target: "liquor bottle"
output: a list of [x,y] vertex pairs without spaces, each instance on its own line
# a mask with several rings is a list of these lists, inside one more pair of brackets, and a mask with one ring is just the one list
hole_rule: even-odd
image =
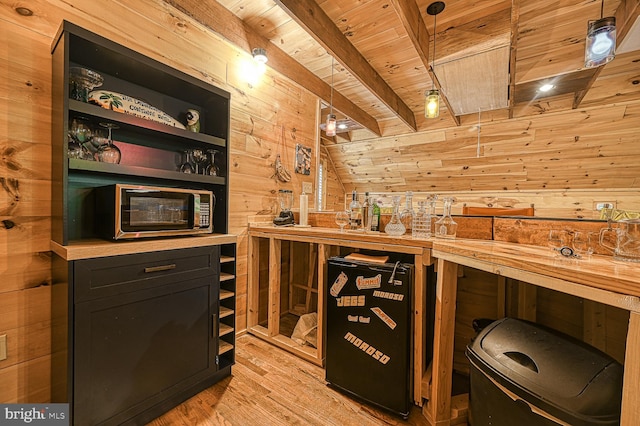
[[413,209],[412,200],[413,195],[412,191],[407,191],[405,195],[406,205],[400,216],[400,218],[407,232],[411,233],[413,236],[413,231],[412,229],[414,213]]
[[352,194],[352,200],[350,204],[350,230],[356,230],[362,227],[362,206],[357,198],[357,191],[353,189]]
[[376,231],[376,232],[380,231],[380,208],[378,202],[374,199],[372,202],[372,206],[371,211],[372,209],[371,231]]
[[364,201],[362,205],[362,213],[363,229],[366,231],[370,231],[371,229],[372,210],[370,201],[369,192],[365,192],[365,197]]

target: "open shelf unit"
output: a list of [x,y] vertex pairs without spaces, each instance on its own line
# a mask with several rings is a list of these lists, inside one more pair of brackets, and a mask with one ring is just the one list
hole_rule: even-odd
[[236,244],[225,244],[221,246],[220,265],[219,320],[218,339],[218,361],[221,368],[226,365],[234,364],[235,358],[234,350],[235,342],[236,276]]

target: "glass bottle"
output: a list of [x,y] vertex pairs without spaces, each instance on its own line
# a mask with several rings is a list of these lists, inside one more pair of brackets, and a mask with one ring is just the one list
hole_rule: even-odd
[[357,191],[353,189],[352,194],[352,200],[350,204],[350,230],[356,230],[362,227],[362,206],[357,198]]
[[430,218],[428,215],[426,207],[426,201],[418,201],[419,208],[413,217],[412,231],[413,229],[412,238],[421,239],[425,239],[430,237]]
[[438,197],[437,195],[432,195],[427,198],[427,212],[429,219],[429,227],[428,231],[429,237],[434,236],[433,223],[434,220],[437,219],[436,210],[436,205]]
[[444,207],[443,216],[436,222],[435,227],[435,233],[437,238],[455,239],[456,235],[457,227],[457,223],[453,219],[451,213],[451,208],[454,198],[450,197],[443,198]]
[[399,209],[400,203],[400,196],[394,196],[392,200],[393,202],[393,213],[391,218],[389,222],[385,228],[385,233],[395,236],[399,236],[403,235],[406,231],[405,227],[402,223],[400,219]]
[[371,231],[379,232],[380,228],[380,210],[379,201],[373,200],[372,201],[372,206],[371,211],[372,209]]
[[412,203],[412,192],[408,190],[405,194],[406,205],[400,216],[400,219],[405,227],[405,229],[407,232],[411,231],[412,236],[413,234],[412,228],[414,213]]
[[366,231],[371,231],[372,211],[370,199],[369,192],[365,192],[365,197],[364,201],[362,205],[362,211],[363,229]]

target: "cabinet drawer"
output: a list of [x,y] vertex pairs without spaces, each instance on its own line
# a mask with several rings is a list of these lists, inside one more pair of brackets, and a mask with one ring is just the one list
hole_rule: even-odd
[[73,261],[74,287],[74,299],[76,303],[97,298],[171,284],[179,281],[208,276],[216,280],[219,273],[219,247],[215,246],[137,254]]

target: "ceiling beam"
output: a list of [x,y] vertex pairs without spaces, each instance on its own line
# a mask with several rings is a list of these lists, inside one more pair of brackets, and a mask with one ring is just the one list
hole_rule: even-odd
[[[266,49],[269,59],[268,66],[272,69],[324,100],[331,99],[331,86],[318,77],[265,38],[260,35],[230,11],[215,1],[189,0],[163,0],[243,50],[250,53],[254,47],[262,47]],[[375,134],[381,136],[380,126],[375,118],[356,105],[350,100],[338,92],[333,91],[333,107],[360,124]]]
[[414,131],[418,130],[413,112],[391,88],[382,77],[378,74],[364,57],[347,39],[342,32],[314,0],[274,0],[278,5],[295,21],[301,26],[320,44],[344,66],[352,75]]
[[622,0],[615,13],[617,38],[617,45],[626,38],[636,20],[640,15],[640,0]]
[[460,118],[457,116],[445,94],[441,89],[440,83],[429,63],[429,32],[422,18],[422,14],[414,0],[391,0],[395,10],[400,19],[422,62],[431,77],[434,85],[440,92],[440,96],[453,120],[457,126],[460,126]]

